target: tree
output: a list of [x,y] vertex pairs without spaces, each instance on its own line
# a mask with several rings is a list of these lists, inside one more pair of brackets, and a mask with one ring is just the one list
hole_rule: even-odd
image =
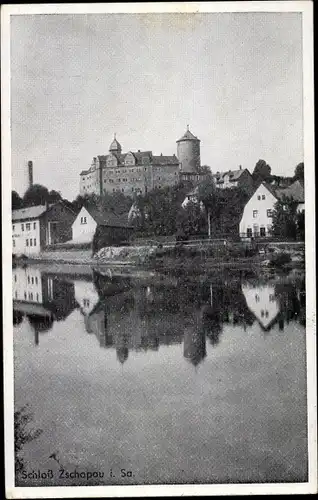
[[35,206],[40,205],[45,205],[46,201],[47,203],[49,199],[49,194],[48,189],[44,186],[39,184],[35,184],[29,188],[26,192],[23,199],[23,203],[25,207]]
[[201,234],[206,231],[206,220],[204,214],[200,208],[199,204],[191,202],[190,201],[185,208],[181,208],[177,215],[176,220],[176,230],[178,239],[186,239],[192,236]]
[[253,175],[252,173],[253,178],[256,182],[269,181],[271,176],[271,167],[267,164],[265,160],[261,159],[259,159],[256,164],[254,168]]
[[272,229],[273,235],[282,239],[289,239],[296,240],[297,232],[297,207],[298,203],[291,198],[284,197],[275,203],[274,208],[272,222]]
[[304,179],[304,163],[302,162],[296,166],[295,171],[294,180],[298,180],[303,181]]
[[16,191],[12,191],[12,210],[14,210],[19,209],[23,207],[23,200]]
[[203,165],[199,167],[198,172],[200,174],[210,176],[212,177],[212,173],[211,168],[207,165]]
[[48,200],[47,198],[48,203],[52,204],[62,200],[61,194],[58,192],[54,190],[51,190],[48,194]]

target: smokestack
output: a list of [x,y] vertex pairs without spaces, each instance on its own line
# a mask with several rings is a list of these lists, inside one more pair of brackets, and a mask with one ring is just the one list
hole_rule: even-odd
[[33,163],[32,161],[28,161],[28,186],[29,188],[32,187],[33,183]]

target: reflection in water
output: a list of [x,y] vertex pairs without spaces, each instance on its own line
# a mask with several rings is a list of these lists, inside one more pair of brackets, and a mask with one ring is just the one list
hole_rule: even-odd
[[[86,270],[82,275],[37,272],[30,268],[14,270],[13,306],[15,379],[15,403],[17,409],[29,401],[35,412],[35,427],[44,430],[43,436],[22,450],[29,470],[38,470],[46,463],[58,468],[57,455],[69,470],[105,470],[135,467],[137,485],[146,479],[155,483],[191,482],[195,483],[307,481],[305,339],[300,326],[305,320],[305,280],[292,281],[278,276],[266,280],[252,274],[217,272],[213,275],[175,276],[151,273],[126,277]],[[20,480],[19,486],[51,485],[47,480]],[[107,480],[110,484],[127,483],[116,474]]]
[[42,272],[31,267],[13,269],[13,325],[19,325],[25,315],[33,329],[35,345],[39,345],[39,335],[51,330],[55,321],[65,320],[74,309],[78,309],[83,318],[83,322],[86,332],[90,335],[95,335],[101,348],[113,348],[117,359],[122,365],[129,357],[129,351],[156,351],[163,345],[183,343],[183,357],[196,366],[207,357],[206,342],[215,347],[219,345],[225,325],[241,326],[245,331],[256,320],[264,331],[269,332],[277,323],[279,330],[283,330],[285,324],[294,319],[305,324],[305,285],[303,280],[296,286],[290,283],[268,283],[255,279],[244,280],[241,274],[230,279],[206,278],[195,280],[184,277],[173,280],[166,276],[137,278],[106,272],[102,273],[94,271],[82,277]]

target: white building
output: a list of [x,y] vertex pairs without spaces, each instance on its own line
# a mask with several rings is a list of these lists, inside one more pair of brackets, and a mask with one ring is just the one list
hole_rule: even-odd
[[246,284],[247,285],[242,285],[242,291],[249,309],[254,315],[264,330],[268,330],[275,320],[280,310],[279,303],[275,295],[275,291],[274,286],[267,285],[261,286],[254,286]]
[[61,200],[53,205],[41,205],[15,210],[12,213],[12,254],[19,254],[33,255],[39,253],[45,246],[67,241],[71,238],[71,227],[76,215],[72,209]]
[[275,205],[277,201],[285,196],[293,199],[298,202],[297,210],[299,211],[304,210],[305,205],[304,198],[304,191],[303,187],[299,181],[297,181],[289,187],[284,189],[275,189],[265,183],[262,183],[253,194],[245,206],[241,220],[239,229],[241,237],[265,237],[271,235],[272,225],[272,217]]
[[41,271],[37,269],[29,267],[23,268],[15,267],[12,272],[12,296],[14,300],[18,301],[38,303],[43,303],[43,295],[42,284]]
[[93,283],[86,281],[74,280],[74,288],[75,298],[80,308],[80,309],[84,316],[88,316],[97,304],[99,300],[99,296]]
[[[198,194],[199,190],[198,187],[196,187],[186,195],[184,200],[182,203],[182,207],[185,208],[186,208],[189,203],[199,204]],[[202,201],[201,200],[200,205],[201,210],[204,210],[204,205]]]
[[93,239],[97,226],[99,226],[105,234],[109,231],[113,234],[125,233],[126,230],[128,234],[132,229],[128,222],[128,215],[116,215],[115,213],[103,211],[94,206],[83,206],[72,225],[72,242],[77,243],[91,243]]
[[12,211],[12,245],[14,254],[35,254],[39,253],[41,247],[40,236],[40,217],[44,214],[47,209],[45,205],[41,205],[22,209]]

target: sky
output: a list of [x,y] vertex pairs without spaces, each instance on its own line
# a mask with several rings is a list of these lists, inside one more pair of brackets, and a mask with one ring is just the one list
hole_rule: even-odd
[[182,136],[187,126],[201,141],[201,165],[208,164],[213,172],[237,169],[239,165],[252,171],[258,159],[263,159],[271,165],[273,175],[292,175],[297,164],[303,160],[303,122],[301,13],[203,13],[197,14],[128,14],[20,15],[11,17],[11,106],[12,188],[23,194],[27,186],[27,160],[34,160],[34,181],[61,192],[62,196],[72,200],[79,194],[79,172],[89,167],[94,156],[107,154],[115,132],[124,151],[152,150],[154,154],[176,154],[176,140]]

